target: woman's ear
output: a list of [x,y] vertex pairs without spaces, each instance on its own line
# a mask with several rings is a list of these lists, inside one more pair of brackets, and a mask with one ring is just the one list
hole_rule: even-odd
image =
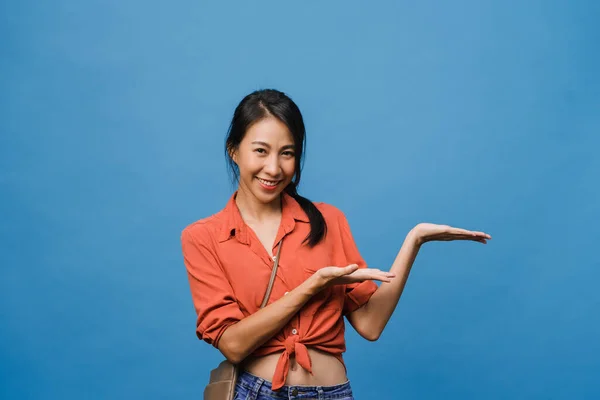
[[229,156],[233,161],[237,166],[237,150],[234,148],[229,147],[227,151],[228,151]]

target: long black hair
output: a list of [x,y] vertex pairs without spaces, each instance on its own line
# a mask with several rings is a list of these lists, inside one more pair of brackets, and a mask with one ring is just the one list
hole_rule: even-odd
[[299,195],[297,191],[301,176],[302,156],[305,149],[305,127],[302,115],[296,104],[285,93],[272,89],[262,89],[245,96],[236,108],[228,132],[225,148],[226,156],[231,173],[235,180],[239,182],[239,170],[231,156],[237,148],[251,125],[267,117],[275,117],[287,126],[293,137],[295,148],[295,173],[294,177],[284,190],[297,201],[309,218],[311,231],[304,240],[311,248],[319,243],[325,235],[327,227],[323,215],[310,200]]

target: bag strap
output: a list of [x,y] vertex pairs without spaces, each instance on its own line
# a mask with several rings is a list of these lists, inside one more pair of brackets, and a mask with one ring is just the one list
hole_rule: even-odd
[[261,308],[265,307],[267,303],[270,296],[276,275],[276,273],[278,266],[280,258],[281,246],[282,246],[283,238],[279,243],[277,253],[275,257],[274,264],[271,275],[267,290],[263,299],[262,303],[260,307]]

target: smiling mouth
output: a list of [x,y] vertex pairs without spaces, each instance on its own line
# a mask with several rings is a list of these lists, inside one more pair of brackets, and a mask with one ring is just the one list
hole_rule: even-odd
[[259,182],[265,186],[269,187],[273,187],[277,186],[278,183],[282,181],[278,180],[280,181],[274,181],[266,180],[259,178],[257,178]]

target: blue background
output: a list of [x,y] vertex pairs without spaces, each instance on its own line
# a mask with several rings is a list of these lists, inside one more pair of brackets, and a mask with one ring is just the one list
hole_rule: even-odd
[[440,399],[588,399],[600,397],[599,237],[600,203],[600,99],[599,2],[563,1],[348,2],[201,2],[88,1],[58,0],[53,2],[13,1],[0,3],[0,313],[0,397],[4,399],[124,399],[199,398],[210,369],[222,358],[218,352],[195,338],[195,316],[181,254],[180,232],[187,224],[221,210],[232,191],[223,154],[224,139],[233,110],[242,97],[255,89],[273,87],[289,93],[303,111],[308,132],[307,154],[300,192],[312,200],[332,203],[346,212],[361,253],[371,266],[388,270],[409,229],[422,220],[487,231],[495,238],[487,245],[463,242],[426,244],[418,257],[399,305],[379,342],[369,343],[348,329],[346,361],[357,398]]

